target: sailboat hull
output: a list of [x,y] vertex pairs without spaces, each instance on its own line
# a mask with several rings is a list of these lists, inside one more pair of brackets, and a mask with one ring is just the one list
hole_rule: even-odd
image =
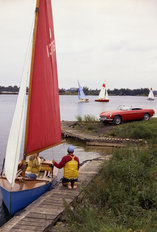
[[[43,185],[39,184],[42,186],[31,188],[33,189],[27,189],[19,191],[9,191],[3,186],[4,187],[0,186],[0,187],[2,194],[4,203],[12,217],[17,211],[18,211],[24,208],[30,204],[39,197],[46,192],[51,189],[56,181],[55,177],[52,181],[43,183]],[[23,188],[23,185],[22,182],[20,187],[20,181],[19,183],[19,188]],[[6,179],[5,181],[7,181]]]
[[89,102],[89,99],[82,99],[78,100],[79,103],[88,102]]
[[94,101],[99,102],[109,102],[109,99],[97,99]]
[[148,98],[147,100],[153,101],[155,99],[153,98]]

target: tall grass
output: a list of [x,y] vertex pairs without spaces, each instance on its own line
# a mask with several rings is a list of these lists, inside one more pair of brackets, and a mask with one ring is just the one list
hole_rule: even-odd
[[82,202],[78,202],[77,207],[75,206],[73,210],[69,209],[66,219],[70,226],[71,222],[75,225],[68,231],[78,231],[82,232],[95,231],[107,232],[111,231],[120,232],[132,231],[141,232],[157,232],[157,216],[156,212],[157,206],[157,149],[150,150],[124,149],[116,150],[108,164],[104,163],[104,164],[100,173],[90,185],[85,192],[85,196]]
[[79,116],[81,115],[76,116],[77,121],[80,122],[84,122],[88,123],[93,122],[98,122],[99,121],[98,118],[95,117],[95,116],[87,114],[88,115],[86,115],[83,117]]
[[77,117],[76,115],[76,119],[78,122],[82,122],[83,120],[83,118],[82,117],[78,115]]
[[99,122],[97,118],[95,116],[87,114],[88,115],[83,116],[85,117],[77,116],[76,118],[78,122],[78,123],[75,128],[78,129],[82,129],[83,132],[91,132],[91,131],[95,132],[97,131],[97,127],[93,124],[96,123],[98,123]]
[[78,205],[78,203],[75,203],[73,208],[69,207],[66,208],[66,212],[64,216],[64,221],[65,219],[68,224],[68,228],[67,231],[70,232],[100,232],[129,232],[129,230],[125,228],[121,225],[120,226],[115,224],[112,219],[107,218],[101,211],[99,211],[101,210],[90,204],[86,201],[85,201],[81,203],[81,206]]

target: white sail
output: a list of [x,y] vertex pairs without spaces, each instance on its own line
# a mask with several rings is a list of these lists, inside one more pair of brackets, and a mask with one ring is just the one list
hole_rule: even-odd
[[[30,59],[27,58],[27,63],[24,70],[21,83],[19,92],[16,105],[12,123],[9,135],[6,152],[5,163],[5,175],[7,179],[10,183],[12,188],[13,187],[16,176],[18,165],[20,153],[21,144],[22,140],[23,129],[25,110],[26,96],[26,92],[27,82],[29,74]],[[28,54],[29,58],[30,54]]]
[[102,88],[99,94],[99,99],[108,100],[109,100],[109,98],[107,90],[105,84],[102,86]]
[[104,99],[105,93],[105,88],[102,88],[100,91],[99,95],[99,99]]
[[148,99],[153,100],[154,100],[154,95],[151,87],[148,97]]
[[109,99],[108,93],[106,88],[106,100],[110,100]]

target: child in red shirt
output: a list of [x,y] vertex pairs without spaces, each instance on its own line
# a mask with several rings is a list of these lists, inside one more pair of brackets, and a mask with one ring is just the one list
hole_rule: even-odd
[[62,158],[62,160],[58,163],[53,159],[52,161],[54,165],[55,166],[60,169],[64,167],[64,176],[62,180],[62,184],[65,186],[68,185],[68,189],[75,189],[77,188],[78,174],[79,167],[80,165],[78,157],[77,157],[73,154],[74,150],[73,146],[69,146],[67,150],[68,154]]

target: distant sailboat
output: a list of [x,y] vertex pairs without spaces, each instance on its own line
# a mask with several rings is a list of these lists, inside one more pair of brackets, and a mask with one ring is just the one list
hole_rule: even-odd
[[90,100],[88,99],[87,99],[81,86],[78,80],[78,88],[79,86],[78,93],[78,102],[87,102]]
[[150,91],[147,99],[150,100],[154,100],[154,96],[152,88],[150,88]]
[[108,93],[106,87],[106,85],[107,84],[103,83],[102,88],[100,91],[99,96],[99,98],[94,101],[98,102],[109,102],[109,98]]
[[22,167],[18,167],[22,137],[22,132],[24,119],[25,105],[26,99],[27,75],[23,75],[14,115],[7,146],[4,170],[3,172],[3,168],[0,177],[0,187],[4,202],[11,216],[21,209],[25,207],[42,195],[52,187],[56,178],[51,161],[42,161],[40,168],[44,166],[47,170],[51,170],[51,176],[44,176],[40,169],[40,176],[38,175],[36,179],[27,178],[25,175],[26,168],[28,164],[26,157],[32,154],[40,152],[58,144],[61,143],[61,132],[60,115],[59,100],[58,83],[56,59],[56,53],[54,37],[53,22],[52,15],[51,0],[36,0],[35,19],[33,38],[32,57],[29,86],[26,123],[25,138],[25,147],[24,149]]

